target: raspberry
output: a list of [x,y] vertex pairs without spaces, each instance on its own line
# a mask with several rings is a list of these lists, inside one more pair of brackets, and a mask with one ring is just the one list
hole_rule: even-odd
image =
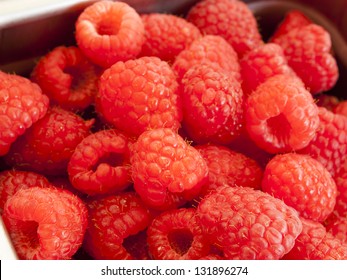
[[345,158],[342,165],[341,166],[340,170],[335,174],[334,179],[336,183],[338,194],[336,200],[335,211],[339,214],[345,216],[347,215],[347,162],[346,158]]
[[307,155],[291,153],[276,155],[267,165],[264,171],[262,182],[262,190],[282,200],[288,205],[296,209],[302,217],[320,222],[325,220],[332,212],[336,202],[337,190],[336,185],[330,173],[324,167],[321,163]]
[[169,127],[177,131],[180,126],[180,122],[182,118],[181,105],[181,99],[178,93],[178,84],[174,74],[168,63],[161,60],[155,57],[144,57],[134,60],[129,60],[125,62],[118,62],[104,72],[100,80],[100,86],[96,101],[96,108],[99,114],[110,124],[132,136],[138,136],[143,132],[149,128]]
[[41,89],[35,84],[23,77],[16,75],[7,74],[1,71],[0,72],[0,156],[7,154],[12,143],[30,127],[45,115],[49,105],[49,101],[46,95],[42,94]]
[[201,33],[197,27],[183,18],[174,15],[153,13],[151,14],[145,14],[141,16],[145,29],[145,41],[142,47],[141,56],[156,56],[163,60],[170,62],[174,61],[175,57],[183,50],[187,48],[194,40],[201,37]]
[[243,56],[244,57],[240,60],[241,74],[243,81],[242,86],[244,94],[248,95],[257,88],[257,86],[264,82],[269,78],[276,75],[280,74],[291,75],[296,75],[293,71],[288,65],[287,61],[284,55],[282,48],[278,45],[272,43],[268,43],[259,46],[253,49]]
[[139,233],[147,228],[151,220],[151,216],[149,212],[137,195],[133,191],[91,200],[87,204],[89,211],[89,225],[86,233],[83,247],[94,259],[134,259],[122,244],[127,240],[126,239]]
[[281,75],[277,75],[270,78],[256,88],[247,99],[245,111],[246,127],[250,137],[259,147],[270,153],[280,153],[294,151],[306,147],[315,136],[319,124],[318,109],[310,93],[306,90],[298,79],[291,76]]
[[329,53],[331,49],[331,41],[329,33],[322,27],[315,24],[310,24],[301,28],[297,28],[292,30],[286,34],[272,40],[272,42],[280,45],[283,49],[289,65],[303,81],[308,89],[313,94],[315,94],[329,90],[336,84],[339,74],[338,68],[335,58]]
[[346,118],[347,116],[347,100],[345,101],[343,101],[339,102],[333,110],[333,112],[337,114],[344,115]]
[[65,109],[74,111],[78,110],[82,111],[92,104],[97,90],[97,83],[98,77],[96,68],[82,53],[77,47],[72,46],[68,47],[64,46],[59,46],[54,49],[41,58],[31,73],[31,80],[38,84],[42,90],[50,99],[52,105],[58,105]]
[[296,240],[293,249],[289,253],[284,256],[284,259],[305,260],[339,260],[346,259],[347,256],[346,245],[329,233],[328,233],[323,225],[318,222],[314,221],[308,219],[300,218],[302,223],[302,231]]
[[198,218],[205,234],[209,236],[210,242],[216,244],[222,251],[224,257],[229,260],[236,259],[279,259],[293,248],[296,238],[302,230],[301,222],[297,213],[294,209],[288,206],[282,201],[266,193],[246,187],[235,187],[225,186],[219,188],[202,199],[197,209]]
[[147,231],[148,238],[147,240],[150,253],[154,259],[165,260],[190,260],[199,259],[205,256],[209,251],[209,244],[202,233],[202,230],[196,218],[196,211],[192,208],[182,208],[163,212],[163,213],[156,217],[154,219]]
[[148,231],[144,230],[134,235],[129,236],[124,240],[123,245],[123,246],[130,255],[136,260],[148,260],[152,259],[149,253],[147,241],[147,232]]
[[133,8],[126,3],[118,1],[114,2],[110,1],[99,1],[86,8],[79,16],[75,24],[75,36],[78,46],[87,57],[96,64],[102,67],[107,68],[116,62],[135,58],[140,52],[145,39],[144,34],[144,26],[140,16]]
[[274,40],[279,37],[283,35],[285,35],[294,29],[301,28],[308,25],[312,23],[312,21],[308,18],[307,18],[305,14],[298,10],[290,10],[285,16],[283,20],[277,27],[273,35],[272,36],[271,40]]
[[20,259],[70,259],[81,246],[87,225],[87,209],[83,202],[77,197],[68,191],[52,188],[47,188],[33,187],[28,189],[20,189],[11,197],[7,200],[4,210],[3,218],[15,249]]
[[315,136],[309,144],[303,149],[297,152],[309,155],[317,160],[334,176],[337,171],[341,168],[342,162],[345,157],[347,150],[347,117],[343,116],[344,115],[335,114],[322,107],[319,107],[319,126],[317,132]]
[[206,162],[209,170],[209,176],[208,183],[201,188],[200,196],[204,196],[208,193],[217,188],[226,184],[230,186],[237,186],[250,187],[256,189],[260,189],[263,172],[258,163],[254,160],[240,153],[234,151],[224,146],[207,144],[205,145],[194,146],[200,153]]
[[226,40],[219,36],[210,35],[206,35],[193,41],[191,45],[177,55],[172,67],[177,75],[179,82],[186,72],[193,66],[202,63],[207,64],[211,63],[215,63],[225,70],[233,74],[235,78],[239,81],[241,81],[240,72],[240,67],[237,55],[234,49],[228,44]]
[[37,122],[23,135],[13,144],[9,152],[5,157],[5,161],[11,166],[25,170],[38,172],[43,174],[52,175],[56,175],[65,174],[68,162],[75,148],[79,142],[89,134],[89,130],[94,120],[84,121],[81,117],[71,112],[58,107],[54,107],[49,109],[45,116]]
[[116,130],[111,129],[109,130],[103,130],[87,136],[77,145],[69,161],[68,168],[68,172],[70,180],[73,186],[79,190],[89,195],[104,194],[110,193],[123,190],[130,185],[131,180],[129,170],[130,166],[129,161],[129,141],[127,137]]
[[329,217],[325,222],[326,230],[331,234],[342,242],[347,244],[347,217],[345,216],[336,215],[334,214]]
[[6,201],[15,194],[18,190],[23,189],[34,187],[49,187],[51,186],[49,182],[46,177],[37,173],[24,171],[12,170],[7,170],[0,172],[0,216],[2,214]]
[[198,27],[203,34],[209,34],[221,36],[227,40],[229,44],[233,47],[240,57],[241,57],[247,52],[259,45],[263,43],[261,36],[258,30],[257,22],[252,12],[246,4],[241,1],[236,0],[232,1],[228,0],[204,0],[192,7],[187,16],[187,20],[191,22]]
[[243,94],[240,83],[231,75],[218,67],[214,68],[207,64],[198,64],[187,71],[184,76],[181,83],[182,87],[183,119],[183,126],[192,140],[198,143],[203,143],[210,142],[220,144],[229,144],[239,133],[243,123]]
[[206,163],[199,152],[193,147],[188,145],[179,135],[170,129],[166,128],[161,128],[147,131],[141,134],[132,149],[130,161],[132,166],[132,177],[135,189],[142,199],[151,207],[159,207],[164,205],[167,199],[168,193],[180,195],[189,200],[199,193],[202,185],[207,181],[208,169]]

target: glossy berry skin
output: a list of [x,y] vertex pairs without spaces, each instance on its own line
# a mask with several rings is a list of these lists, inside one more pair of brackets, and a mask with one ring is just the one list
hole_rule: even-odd
[[4,72],[0,71],[0,156],[4,156],[9,151],[11,144],[31,126],[46,114],[49,104],[49,100],[47,96],[43,94],[39,86],[25,78],[17,75],[8,74]]
[[270,78],[256,88],[247,99],[245,107],[246,129],[251,139],[261,148],[271,154],[295,151],[306,147],[315,136],[319,125],[318,109],[311,94],[305,89],[300,80],[291,76],[281,75],[277,75]]
[[161,60],[155,57],[143,57],[135,60],[129,60],[125,62],[118,62],[104,72],[100,79],[100,85],[99,92],[96,99],[96,107],[97,111],[106,122],[121,130],[131,136],[138,136],[143,132],[150,128],[168,127],[177,131],[180,126],[180,122],[182,118],[181,99],[178,93],[178,85],[174,73],[167,62]]
[[23,170],[35,171],[47,175],[60,175],[66,173],[68,162],[74,150],[80,141],[90,133],[90,129],[94,121],[93,119],[86,121],[76,114],[58,107],[51,107],[44,118],[35,123],[31,128],[12,145],[10,152],[6,155],[5,160],[9,165]]
[[209,144],[197,145],[195,147],[203,157],[207,164],[209,171],[209,176],[208,183],[201,188],[200,196],[204,196],[215,189],[226,184],[230,186],[249,187],[256,189],[261,189],[261,180],[263,175],[263,171],[259,164],[254,160],[241,153],[236,152],[224,146]]
[[209,34],[221,36],[227,40],[229,44],[233,47],[240,57],[241,57],[247,52],[259,45],[263,43],[261,36],[258,30],[257,22],[252,12],[244,2],[236,0],[235,1],[223,0],[203,0],[192,7],[187,16],[187,19],[198,27],[203,34]]
[[347,257],[347,246],[337,238],[332,235],[331,233],[327,232],[325,227],[321,223],[304,218],[300,218],[302,225],[302,231],[295,241],[295,244],[293,248],[288,254],[284,256],[284,259],[301,260],[345,260]]
[[204,232],[209,238],[211,243],[218,247],[223,252],[223,257],[230,260],[237,259],[245,260],[262,259],[279,259],[285,254],[291,250],[297,237],[303,228],[297,212],[282,201],[264,192],[245,187],[237,187],[225,186],[219,188],[202,199],[197,208],[197,215]]
[[94,259],[134,259],[122,244],[129,237],[135,235],[147,228],[151,220],[151,216],[148,210],[144,205],[136,193],[132,192],[125,192],[121,194],[108,196],[101,198],[96,198],[87,202],[89,217],[89,225],[86,234],[83,247]]
[[243,80],[242,84],[243,92],[247,96],[253,91],[257,88],[257,86],[266,81],[267,79],[276,75],[284,74],[285,75],[295,75],[294,71],[290,68],[285,57],[282,49],[279,45],[271,43],[267,43],[259,46],[251,50],[240,59],[241,75]]
[[75,36],[78,46],[87,57],[96,64],[104,68],[108,68],[117,61],[123,61],[134,58],[140,53],[144,40],[144,26],[140,16],[135,10],[126,3],[119,1],[104,1],[96,2],[87,7],[79,16],[75,24]]
[[187,133],[193,141],[200,144],[205,143],[228,144],[239,135],[243,122],[243,94],[240,83],[233,76],[218,67],[207,64],[202,64],[190,68],[183,77],[181,82],[183,111],[183,126]]
[[207,255],[209,251],[209,244],[204,235],[196,217],[196,210],[193,208],[182,208],[163,212],[158,216],[154,218],[147,231],[147,240],[150,254],[152,255],[154,259],[163,260],[189,260],[199,259]]
[[179,82],[183,78],[184,74],[192,67],[198,64],[209,64],[211,63],[216,64],[223,69],[229,72],[239,81],[241,81],[240,72],[240,67],[238,59],[237,54],[230,44],[226,41],[223,37],[214,35],[206,35],[193,41],[191,45],[177,55],[175,60],[172,66],[172,68],[176,74]]
[[271,159],[265,168],[262,183],[262,190],[282,200],[288,205],[296,209],[302,217],[321,222],[325,220],[332,212],[336,203],[337,190],[335,182],[330,174],[321,163],[307,155],[291,153],[277,155]]
[[47,188],[33,187],[26,189],[21,189],[8,199],[5,205],[3,218],[13,244],[19,258],[28,260],[39,259],[70,259],[76,252],[81,247],[87,225],[87,209],[84,203],[78,197],[67,191],[54,188]]
[[99,131],[84,138],[76,147],[69,161],[68,170],[70,181],[74,187],[80,191],[90,195],[104,194],[117,192],[123,190],[130,185],[131,181],[130,175],[129,154],[129,148],[130,142],[127,136],[113,129]]
[[37,173],[33,172],[14,170],[6,170],[1,172],[0,173],[0,214],[2,214],[6,201],[12,196],[20,189],[25,189],[33,187],[51,187],[50,183],[45,176]]
[[40,59],[31,73],[31,80],[38,84],[44,93],[49,97],[51,105],[58,105],[65,109],[73,111],[82,111],[92,104],[97,91],[98,72],[96,67],[84,56],[80,49],[74,46],[67,47],[65,46],[59,46],[54,49],[42,57]]
[[202,35],[197,27],[183,18],[175,15],[158,13],[153,13],[149,14],[144,14],[140,16],[144,24],[145,32],[145,40],[141,51],[140,56],[155,56],[165,61],[172,62],[179,53],[188,47],[196,39],[200,38]]
[[198,151],[187,143],[176,133],[170,129],[166,128],[145,131],[138,139],[132,148],[130,162],[132,166],[132,176],[135,190],[146,203],[149,207],[159,207],[165,205],[169,193],[180,195],[187,199],[191,199],[198,194],[202,186],[207,181],[208,169],[206,163]]
[[320,106],[318,111],[319,115],[319,126],[315,136],[307,146],[298,152],[309,155],[320,162],[333,176],[338,172],[342,165],[347,151],[347,117],[332,112]]
[[335,85],[339,76],[339,72],[336,60],[330,53],[331,49],[331,39],[329,33],[321,26],[314,24],[310,24],[301,28],[297,28],[290,31],[286,34],[276,38],[271,41],[281,46],[283,49],[289,65],[303,81],[305,85],[312,94],[315,94],[329,90]]

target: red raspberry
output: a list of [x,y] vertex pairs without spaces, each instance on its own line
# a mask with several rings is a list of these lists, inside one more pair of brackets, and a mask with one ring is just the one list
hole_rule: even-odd
[[41,58],[35,67],[31,74],[31,80],[39,85],[44,93],[50,98],[51,104],[59,105],[63,108],[74,111],[79,110],[84,110],[93,103],[97,90],[97,85],[98,77],[96,68],[82,53],[78,48],[73,46],[69,47],[63,46],[59,46],[54,49]]
[[198,64],[187,71],[181,81],[183,110],[183,126],[192,140],[198,143],[203,143],[210,142],[220,144],[228,144],[238,135],[243,124],[243,94],[240,83],[230,74],[218,67],[214,67],[208,64]]
[[123,190],[130,185],[131,181],[130,173],[129,154],[129,139],[123,134],[116,130],[103,130],[90,135],[84,138],[76,147],[69,161],[68,168],[69,177],[72,185],[80,191],[89,195],[104,194],[111,193]]
[[206,35],[201,38],[194,40],[190,46],[181,52],[177,55],[172,67],[177,75],[179,82],[186,72],[192,67],[198,64],[202,63],[207,64],[211,63],[215,63],[225,70],[229,72],[239,81],[241,81],[240,72],[240,67],[237,55],[233,48],[228,44],[226,40],[219,36],[210,35]]
[[298,152],[309,155],[317,160],[324,165],[330,173],[334,176],[336,172],[340,169],[344,158],[346,157],[347,147],[347,117],[343,116],[344,115],[335,114],[322,107],[319,107],[319,126],[316,135],[309,144],[308,146]]
[[147,230],[148,239],[147,240],[150,253],[154,259],[165,260],[190,260],[199,259],[207,255],[209,251],[209,244],[203,235],[202,230],[196,218],[196,210],[192,208],[183,208],[179,209],[175,209],[164,212],[155,218]]
[[341,260],[346,259],[347,255],[347,246],[338,239],[326,231],[325,227],[321,223],[313,221],[308,219],[300,218],[302,223],[302,231],[296,240],[293,249],[289,253],[284,256],[284,259],[305,260]]
[[337,64],[335,58],[329,53],[331,49],[331,39],[329,33],[322,27],[314,24],[310,24],[301,28],[297,28],[292,30],[286,34],[272,40],[272,42],[280,45],[283,49],[289,65],[303,81],[312,94],[316,94],[331,89],[336,84],[339,74]]
[[127,238],[133,236],[146,229],[151,221],[151,217],[149,212],[137,195],[133,192],[128,192],[117,195],[114,195],[92,200],[87,203],[89,211],[89,225],[85,236],[84,245],[85,250],[95,259],[133,259],[133,258],[123,245]]
[[317,101],[317,103],[316,101],[317,106],[324,107],[328,110],[331,111],[333,111],[337,105],[338,105],[340,101],[339,100],[336,96],[325,94],[320,94],[316,96],[315,97]]
[[325,221],[326,230],[342,242],[347,244],[347,217],[346,215],[342,216],[334,213]]
[[304,14],[301,11],[297,10],[290,10],[285,16],[283,20],[277,27],[273,35],[272,36],[271,40],[273,40],[283,35],[285,35],[294,29],[301,28],[308,25],[312,23],[312,21]]
[[239,55],[241,57],[250,50],[263,43],[261,36],[258,30],[257,22],[252,12],[246,4],[241,1],[235,0],[232,1],[228,0],[204,0],[192,7],[187,16],[188,20],[198,27],[203,34],[219,35],[226,39]]
[[0,172],[0,216],[2,214],[6,201],[15,194],[18,190],[23,189],[34,187],[49,187],[51,186],[49,182],[46,177],[37,173],[24,171],[12,170],[7,170]]
[[78,18],[75,24],[75,36],[78,46],[87,57],[96,64],[101,66],[107,68],[116,62],[135,58],[140,53],[144,40],[144,26],[140,16],[133,8],[126,3],[118,1],[114,2],[110,1],[98,1],[85,9]]
[[27,79],[16,75],[7,74],[1,71],[0,72],[0,149],[0,156],[6,155],[12,143],[30,127],[34,123],[43,117],[46,113],[49,103],[47,96],[43,95],[41,90],[38,86]]
[[33,188],[19,190],[11,197],[7,200],[4,210],[3,218],[15,249],[20,259],[70,259],[81,246],[87,225],[87,210],[85,205],[78,197],[67,191],[53,188],[49,188],[31,187]]
[[246,127],[250,137],[261,148],[270,153],[280,153],[293,151],[303,148],[309,144],[316,134],[319,124],[318,109],[311,94],[305,89],[300,81],[292,76],[279,75],[270,78],[256,88],[247,99],[245,111]]
[[276,75],[280,74],[291,75],[296,75],[293,71],[288,65],[287,60],[285,57],[282,49],[279,45],[271,43],[267,43],[259,46],[253,49],[243,56],[244,57],[240,60],[241,74],[243,80],[242,87],[245,95],[249,95],[251,92],[257,88],[257,86],[264,82],[269,78]]
[[336,200],[335,211],[339,214],[347,217],[347,159],[345,158],[341,167],[337,173],[335,174],[334,179],[336,183],[338,194]]
[[219,188],[202,199],[197,209],[197,214],[204,232],[208,235],[211,243],[215,243],[222,251],[225,259],[279,259],[293,248],[296,238],[302,230],[301,222],[297,213],[294,209],[288,206],[282,201],[266,193],[246,187],[234,187],[227,186]]
[[130,160],[132,167],[132,177],[135,189],[142,199],[151,207],[159,207],[165,205],[166,200],[169,193],[180,195],[187,199],[191,199],[198,194],[203,184],[207,182],[208,168],[206,163],[200,154],[194,147],[190,146],[176,133],[170,129],[166,128],[161,128],[147,131],[140,135],[137,141],[133,146]]
[[256,161],[240,153],[234,151],[226,147],[215,145],[207,144],[205,145],[194,146],[200,153],[206,162],[209,170],[209,179],[207,184],[203,186],[200,195],[203,196],[220,186],[226,184],[230,186],[237,186],[250,187],[256,189],[261,189],[261,181],[263,173],[262,169]]
[[177,131],[180,126],[180,122],[182,118],[181,105],[181,100],[178,94],[178,84],[174,74],[168,63],[161,60],[155,57],[144,57],[134,60],[129,60],[125,62],[118,62],[104,72],[100,80],[100,87],[96,102],[96,107],[99,114],[109,123],[130,135],[138,136],[143,132],[149,128],[169,127]]
[[174,15],[153,13],[154,14],[145,14],[141,16],[145,29],[145,41],[142,47],[141,56],[155,56],[161,59],[169,62],[173,62],[175,58],[181,51],[185,49],[196,39],[200,38],[201,34],[199,30],[196,26],[182,18]]
[[144,230],[137,233],[138,234],[128,236],[123,242],[123,246],[126,250],[132,257],[133,259],[138,260],[148,260],[152,259],[149,252],[148,248],[147,237],[147,232],[148,231]]
[[282,200],[288,205],[296,209],[302,217],[318,221],[324,221],[332,212],[336,202],[337,190],[336,185],[330,173],[324,167],[321,163],[307,155],[291,153],[277,155],[269,161],[265,169],[262,181],[262,190]]
[[34,171],[45,174],[52,175],[56,175],[65,174],[68,162],[75,148],[79,142],[89,134],[89,130],[94,120],[85,121],[79,116],[69,111],[57,107],[53,107],[46,113],[45,117],[36,122],[29,130],[14,143],[5,158],[6,162],[11,166],[25,170]]
[[347,116],[347,100],[339,102],[333,110],[333,112],[337,114],[344,115],[346,118]]

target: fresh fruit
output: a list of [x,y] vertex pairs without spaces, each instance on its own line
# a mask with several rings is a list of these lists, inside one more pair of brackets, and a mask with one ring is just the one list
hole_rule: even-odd
[[49,188],[32,187],[19,190],[11,197],[6,202],[3,214],[3,219],[19,258],[28,260],[37,259],[70,259],[77,250],[81,247],[87,225],[87,209],[84,203],[78,197],[67,191],[61,189]]

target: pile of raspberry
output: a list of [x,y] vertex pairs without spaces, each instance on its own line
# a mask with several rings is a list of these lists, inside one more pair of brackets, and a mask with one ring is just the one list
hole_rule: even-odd
[[270,38],[264,39],[254,15],[244,2],[236,0],[203,0],[194,5],[184,17],[171,14],[140,14],[125,2],[104,0],[92,3],[82,11],[75,23],[75,45],[56,47],[40,58],[28,77],[0,71],[0,213],[19,259],[92,259],[221,260],[297,259],[336,260],[347,259],[347,102],[330,94],[340,76],[329,33],[299,11],[293,10],[286,15]]

